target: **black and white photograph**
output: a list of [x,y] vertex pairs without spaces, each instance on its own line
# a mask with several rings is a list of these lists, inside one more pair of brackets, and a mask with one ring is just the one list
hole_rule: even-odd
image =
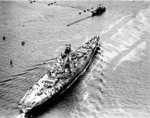
[[150,0],[0,0],[0,118],[150,118]]

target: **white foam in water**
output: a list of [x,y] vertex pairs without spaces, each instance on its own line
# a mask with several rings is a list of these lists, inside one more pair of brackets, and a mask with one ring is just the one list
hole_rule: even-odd
[[119,45],[130,46],[131,46],[136,42],[138,41],[136,40],[132,37],[128,35],[128,33],[122,31],[122,33],[119,29],[119,32],[115,34],[113,34],[115,35],[111,37],[111,41],[112,40],[116,42],[121,44]]
[[119,45],[119,47],[109,43],[104,43],[105,48],[106,47],[108,47],[112,48],[112,51],[114,49],[118,51],[119,52],[121,52],[127,50],[128,48],[122,45]]
[[[149,29],[144,25],[143,25],[140,23],[138,24],[137,18],[143,21],[145,21],[146,17],[145,19],[143,12],[139,12],[139,13],[136,18],[133,19],[126,23],[127,24],[122,27],[123,28],[118,29],[118,32],[111,37],[111,40],[116,42],[119,43],[117,46],[109,43],[103,42],[104,45],[103,45],[106,49],[111,50],[112,48],[112,51],[108,52],[110,51],[104,51],[104,58],[106,55],[107,59],[107,62],[111,61],[114,58],[120,54],[118,53],[120,53],[129,49],[129,47],[130,47],[137,42],[140,41],[143,34],[143,29],[142,32],[140,28],[145,29]],[[133,50],[127,55],[119,61],[117,65],[114,69],[124,61],[126,60],[130,60],[134,61],[139,60],[139,57],[134,55],[137,55],[139,48],[141,51],[143,46],[144,47],[146,47],[146,42],[139,44],[135,50]],[[121,21],[121,19],[120,18],[117,22]],[[145,14],[147,14],[146,12]],[[142,47],[140,47],[141,45]]]
[[89,95],[89,93],[90,92],[86,91],[83,96],[83,100],[86,101]]
[[[141,60],[141,56],[142,58],[145,54],[143,52],[146,48],[146,41],[144,41],[140,43],[139,42],[139,41],[143,39],[141,38],[144,33],[143,30],[147,30],[150,29],[150,27],[145,25],[149,25],[150,21],[150,14],[146,13],[148,12],[144,10],[141,10],[136,17],[127,22],[129,19],[130,18],[128,17],[132,15],[124,16],[113,24],[109,26],[108,30],[104,30],[100,33],[103,34],[109,33],[110,29],[112,32],[114,28],[115,30],[113,33],[116,31],[117,27],[118,29],[118,31],[110,37],[111,41],[109,43],[109,40],[105,41],[103,41],[103,45],[102,45],[104,48],[102,55],[103,53],[103,57],[99,57],[99,60],[101,59],[105,61],[106,63],[105,62],[106,67],[108,67],[107,63],[111,62],[113,58],[114,59],[116,57],[123,52],[129,50],[129,51],[127,54],[120,58],[120,59],[114,68],[114,70],[121,64],[125,61],[131,61],[135,62]],[[111,113],[109,114],[109,110],[105,115],[103,114],[99,114],[98,110],[95,110],[94,104],[97,104],[97,102],[91,100],[90,97],[92,98],[91,93],[85,92],[85,94],[83,94],[83,104],[80,104],[79,107],[84,109],[86,105],[86,107],[89,111],[84,114],[82,113],[81,115],[75,111],[73,113],[77,115],[76,117],[88,118],[92,118],[94,117],[93,114],[95,114],[95,116],[109,117],[111,116],[109,115],[115,112],[117,113],[120,112],[121,114],[125,112],[126,111],[123,111],[121,107],[118,109],[113,109]],[[123,21],[126,20],[127,23],[122,27],[121,26],[122,23],[126,23]],[[135,43],[139,43],[139,44],[134,47],[133,47]],[[134,49],[130,51],[131,45]],[[112,33],[108,34],[108,35],[112,35]],[[89,77],[92,79],[95,77]],[[101,68],[97,69],[100,70],[101,70]],[[93,68],[97,68],[99,67],[95,67]],[[124,19],[127,18],[129,18],[128,19]],[[94,65],[97,66],[97,64]],[[140,20],[141,22],[138,21]],[[101,63],[100,61],[98,62]],[[108,112],[108,116],[107,114]]]
[[143,42],[138,45],[137,46],[135,49],[131,50],[128,54],[121,58],[117,64],[114,68],[114,71],[118,65],[119,66],[122,62],[129,60],[132,61],[136,62],[134,61],[139,61],[141,56],[145,56],[144,55],[143,51],[142,53],[141,50],[145,50],[146,48],[146,42],[145,41]]
[[137,16],[136,18],[141,22],[143,22],[141,23],[145,22],[146,17],[145,19],[143,12],[142,14],[143,11],[141,10]]
[[109,31],[121,22],[126,18],[130,17],[132,14],[128,15],[122,17],[113,24],[109,26]]
[[111,40],[119,41],[119,43],[124,44],[127,46],[131,46],[135,43],[141,39],[141,36],[143,33],[134,28],[135,24],[133,23],[135,19],[134,20],[130,20],[125,26],[117,30],[119,31],[111,37]]
[[128,48],[121,44],[117,47],[119,47],[119,52],[120,52],[128,50]]
[[144,31],[150,32],[150,28],[142,24],[140,24],[136,26],[143,32]]
[[103,55],[105,55],[103,56],[108,58],[108,62],[109,61],[116,57],[119,53],[118,53],[114,51],[104,51]]
[[[142,11],[144,10],[140,11],[140,12],[136,17],[136,19],[142,24],[139,24],[136,26],[140,29],[138,30],[150,32],[150,24],[147,24],[146,22],[147,20],[145,19],[150,19],[150,15],[149,18],[146,18],[144,15],[144,13],[147,13]],[[149,10],[148,12],[150,12]],[[150,22],[150,21],[149,20],[149,22]]]
[[124,28],[119,29],[120,33],[121,31],[122,33],[128,35],[125,37],[131,37],[129,38],[133,37],[134,39],[132,40],[139,40],[139,36],[141,36],[141,32],[135,29],[133,25],[132,27],[129,23],[129,26],[128,24],[123,27]]
[[125,40],[127,39],[121,35],[120,32],[115,34],[110,38],[110,39],[123,45],[127,46],[131,46],[131,44]]
[[110,25],[108,29],[107,30],[103,30],[102,29],[101,34],[106,34],[107,33],[120,23],[127,18],[130,18],[128,17],[132,16],[132,14],[128,15],[122,17],[114,23]]
[[[107,60],[104,61],[108,62],[111,61],[111,60],[117,56],[118,56],[118,54],[129,49],[127,48],[131,46],[134,44],[138,41],[141,40],[141,37],[143,33],[134,28],[134,24],[135,26],[134,21],[136,19],[133,19],[129,21],[129,23],[128,21],[126,25],[119,29],[118,28],[118,32],[111,37],[110,39],[120,44],[114,45],[109,43],[103,42],[103,45],[106,49],[103,54],[104,56],[104,58],[105,56]],[[117,24],[123,20],[123,19],[127,17],[126,15],[125,17],[123,17],[117,21],[116,22],[115,24]],[[107,49],[110,50],[112,51],[106,51]],[[110,29],[112,28],[112,24],[110,27],[111,27]]]
[[133,23],[132,26],[129,24],[125,27],[127,28],[123,30],[127,32],[137,40],[140,40],[140,36],[144,33],[134,28],[133,24],[134,25]]
[[148,27],[150,27],[150,10],[149,9],[147,10],[141,10],[139,14],[138,14],[136,18],[142,23]]
[[[128,30],[119,30],[119,35],[118,36],[123,40],[127,42],[125,43],[129,46],[131,46],[139,40],[140,39],[137,40],[132,36],[129,34],[130,33],[126,31]],[[114,39],[115,39],[115,38],[114,37]]]
[[143,42],[137,45],[137,48],[140,50],[138,51],[142,50],[145,50],[146,48],[146,41],[143,41]]
[[101,34],[105,34],[109,31],[107,30],[103,30],[102,29]]

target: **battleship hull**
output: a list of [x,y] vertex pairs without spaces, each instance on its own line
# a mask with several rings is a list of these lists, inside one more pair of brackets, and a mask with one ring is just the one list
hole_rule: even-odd
[[61,95],[71,87],[81,76],[85,74],[86,70],[88,69],[92,62],[96,52],[99,45],[98,43],[99,41],[99,37],[94,37],[88,42],[84,45],[78,48],[75,52],[76,52],[77,60],[74,60],[75,63],[77,63],[76,67],[71,67],[72,71],[68,73],[69,72],[65,72],[61,74],[54,76],[53,76],[48,72],[38,80],[38,82],[29,89],[25,95],[21,100],[18,106],[20,109],[22,113],[27,114],[30,112],[40,108],[40,106],[44,105],[45,104],[54,102],[54,100],[59,99],[60,94]]

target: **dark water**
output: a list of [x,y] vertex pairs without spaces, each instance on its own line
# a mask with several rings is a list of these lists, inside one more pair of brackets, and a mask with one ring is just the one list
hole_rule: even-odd
[[[34,3],[36,4],[29,4],[29,2],[0,1],[0,38],[1,36],[0,45],[0,118],[11,118],[17,116],[19,113],[19,109],[17,108],[17,104],[28,89],[30,87],[45,73],[47,68],[50,68],[43,62],[48,62],[62,51],[66,42],[70,42],[74,48],[82,44],[93,36],[97,35],[101,36],[101,40],[103,48],[103,56],[97,54],[94,61],[86,75],[80,79],[72,89],[54,106],[42,114],[36,117],[43,118],[64,118],[66,117],[71,118],[110,118],[146,118],[150,117],[150,84],[149,75],[150,69],[149,50],[150,44],[149,40],[150,36],[150,11],[149,2],[103,2],[93,2],[89,1],[79,2],[59,2],[60,6],[48,6],[45,4]],[[96,7],[99,3],[103,3],[107,9],[105,13],[101,16],[86,19],[71,26],[67,27],[66,25],[77,20],[85,18],[92,14],[86,12],[79,15],[80,9],[83,9],[92,7]],[[10,60],[13,60],[13,67],[10,66]],[[24,46],[20,45],[22,41],[26,42]],[[4,42],[2,38],[4,36],[7,38]]]

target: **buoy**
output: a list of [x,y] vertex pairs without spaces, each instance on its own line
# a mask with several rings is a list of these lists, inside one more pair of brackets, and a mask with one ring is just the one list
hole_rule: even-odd
[[10,62],[11,67],[13,67],[13,63],[11,59]]
[[3,36],[3,40],[7,39],[5,38],[7,37]]
[[25,44],[25,42],[23,41],[21,43],[23,47]]

